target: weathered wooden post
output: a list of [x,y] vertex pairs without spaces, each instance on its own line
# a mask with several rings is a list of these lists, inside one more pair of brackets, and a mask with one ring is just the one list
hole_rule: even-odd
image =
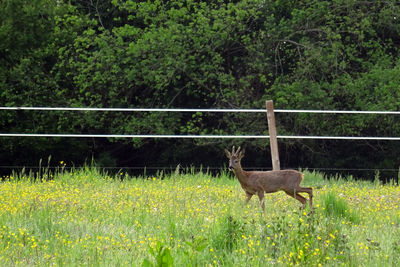
[[273,170],[280,170],[280,164],[278,147],[277,138],[276,126],[274,112],[274,108],[273,101],[271,100],[267,100],[266,102],[267,114],[268,125],[270,140],[271,155],[272,163]]

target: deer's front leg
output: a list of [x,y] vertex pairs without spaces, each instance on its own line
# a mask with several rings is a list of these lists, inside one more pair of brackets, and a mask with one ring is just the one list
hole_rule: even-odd
[[265,213],[265,208],[264,195],[264,191],[258,191],[258,195],[260,202],[261,207],[264,213]]
[[246,197],[245,204],[247,205],[252,197],[254,195],[247,192],[244,193],[246,193]]

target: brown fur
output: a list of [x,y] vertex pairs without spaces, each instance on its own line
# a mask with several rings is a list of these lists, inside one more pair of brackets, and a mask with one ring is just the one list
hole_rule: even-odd
[[240,146],[236,152],[233,146],[231,154],[228,150],[225,150],[226,156],[230,159],[229,168],[232,169],[246,194],[246,202],[247,204],[253,195],[258,195],[262,209],[265,211],[264,197],[264,193],[271,193],[279,191],[283,191],[290,196],[298,200],[305,206],[307,199],[300,195],[299,193],[304,192],[308,194],[310,207],[312,207],[313,192],[311,187],[301,187],[300,184],[303,178],[303,174],[299,171],[293,170],[265,171],[244,171],[241,166],[241,160],[244,156],[244,152],[240,152]]

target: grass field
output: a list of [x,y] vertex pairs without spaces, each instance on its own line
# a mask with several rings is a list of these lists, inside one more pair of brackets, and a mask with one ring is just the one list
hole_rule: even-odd
[[253,198],[248,205],[244,205],[244,194],[238,182],[225,174],[217,176],[201,173],[174,174],[143,178],[133,178],[123,174],[111,178],[91,168],[79,171],[63,172],[45,181],[33,181],[26,177],[7,177],[0,185],[0,266],[221,266],[286,266],[290,265],[313,266],[400,266],[400,188],[394,184],[386,184],[340,179],[324,180],[320,174],[306,172],[303,184],[314,187],[314,210],[300,208],[300,203],[282,193],[266,194],[266,215],[261,212],[257,197]]

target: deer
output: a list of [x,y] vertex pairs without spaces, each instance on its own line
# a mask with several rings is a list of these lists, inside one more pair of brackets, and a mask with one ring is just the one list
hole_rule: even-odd
[[229,161],[229,169],[233,171],[246,195],[246,203],[247,205],[253,195],[257,195],[259,199],[262,210],[265,213],[264,193],[272,193],[280,191],[284,191],[288,195],[296,199],[302,203],[304,208],[306,205],[307,199],[299,194],[303,192],[307,193],[309,197],[309,206],[312,208],[313,191],[311,187],[301,187],[300,184],[303,179],[303,175],[301,172],[294,170],[284,170],[262,171],[243,171],[241,164],[241,160],[244,156],[244,152],[240,150],[240,146],[235,152],[235,148],[233,145],[231,153],[225,148],[225,153]]

